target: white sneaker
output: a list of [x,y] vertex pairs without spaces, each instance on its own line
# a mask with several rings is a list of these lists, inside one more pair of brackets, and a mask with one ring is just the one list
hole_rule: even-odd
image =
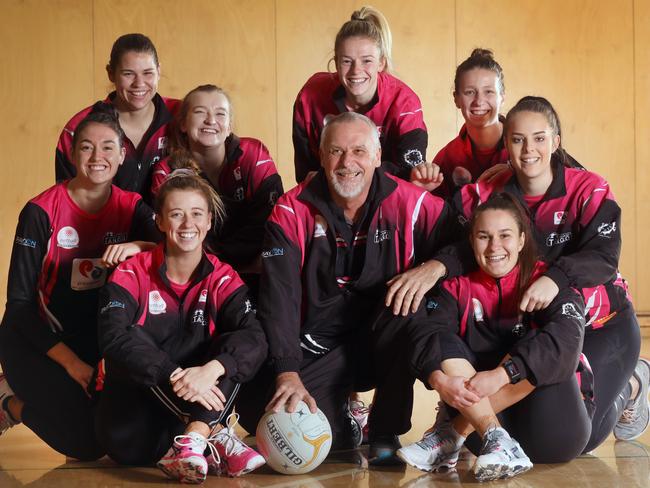
[[500,427],[496,427],[487,431],[483,439],[483,444],[479,455],[474,466],[474,472],[475,476],[478,481],[488,481],[505,478],[509,478],[529,470],[534,466],[517,441],[511,438],[507,431]]
[[166,454],[158,461],[157,465],[169,478],[177,480],[183,483],[202,483],[206,479],[208,471],[208,464],[204,452],[208,445],[206,438],[200,434],[193,432],[187,433],[189,434],[176,436],[172,445]]
[[4,408],[5,401],[10,397],[14,396],[14,392],[11,389],[8,383],[4,374],[0,373],[0,436],[10,428],[17,424],[12,418],[8,410]]
[[614,428],[613,432],[616,439],[629,441],[637,438],[644,433],[650,423],[650,405],[648,397],[650,382],[650,362],[644,358],[640,358],[637,363],[633,375],[639,383],[639,388],[636,397],[630,400]]
[[454,469],[457,463],[460,451],[466,439],[456,432],[449,421],[445,419],[445,421],[439,421],[432,431],[425,433],[423,438],[419,441],[404,447],[397,451],[397,456],[405,462],[410,465],[424,471],[432,471],[436,472],[445,468],[448,470]]

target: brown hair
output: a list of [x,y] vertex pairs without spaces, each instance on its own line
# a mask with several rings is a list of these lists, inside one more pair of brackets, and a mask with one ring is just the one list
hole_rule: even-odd
[[85,117],[77,126],[74,132],[72,142],[72,148],[76,147],[78,141],[86,127],[91,124],[98,124],[103,125],[113,130],[116,134],[118,138],[120,147],[123,147],[123,143],[126,136],[120,125],[117,117],[112,110],[112,107],[105,107],[107,108],[92,112]]
[[225,215],[225,210],[223,202],[213,187],[193,170],[188,168],[174,170],[164,181],[160,187],[154,201],[154,210],[157,215],[161,215],[162,210],[166,199],[169,193],[175,190],[186,191],[197,191],[202,195],[208,205],[208,209],[212,215],[213,220],[213,224],[219,225],[223,222]]
[[208,93],[217,92],[223,95],[226,99],[228,103],[230,122],[232,128],[233,112],[231,99],[225,90],[213,84],[205,84],[196,87],[186,94],[182,101],[179,109],[173,121],[171,129],[171,142],[170,140],[171,152],[169,162],[171,169],[184,168],[192,168],[198,171],[198,166],[191,156],[187,134],[181,131],[181,126],[189,111],[189,100],[192,95],[199,92]]
[[375,42],[380,52],[380,57],[386,61],[385,71],[389,72],[392,68],[392,35],[387,20],[381,12],[370,6],[365,6],[360,9],[352,13],[350,20],[343,24],[336,36],[334,50],[334,61],[338,66],[338,53],[342,42],[351,37],[363,37],[368,38]]
[[504,125],[504,138],[508,134],[514,115],[523,112],[530,112],[542,114],[546,119],[554,134],[560,136],[560,142],[558,147],[551,157],[567,167],[576,167],[580,166],[578,162],[563,149],[562,144],[562,137],[561,126],[558,114],[552,105],[546,98],[535,96],[525,96],[518,101],[515,106],[511,108],[506,117]]
[[524,208],[514,196],[507,192],[493,193],[487,201],[478,206],[474,211],[470,221],[470,236],[474,235],[474,229],[477,221],[480,214],[488,210],[502,210],[508,212],[516,222],[519,233],[524,235],[524,244],[518,256],[519,274],[516,293],[517,303],[519,303],[529,283],[538,258],[538,253],[531,227],[530,220],[527,212]]
[[109,61],[106,68],[110,73],[114,73],[117,66],[120,62],[123,55],[129,52],[143,53],[150,54],[153,58],[155,65],[160,66],[156,49],[150,38],[140,33],[131,33],[120,36],[114,43],[111,50]]
[[460,79],[464,73],[477,68],[491,71],[495,73],[497,77],[501,94],[505,93],[504,76],[503,71],[499,63],[494,59],[492,50],[480,48],[475,48],[467,59],[464,60],[456,69],[454,81],[454,86],[455,92],[459,92],[459,87]]

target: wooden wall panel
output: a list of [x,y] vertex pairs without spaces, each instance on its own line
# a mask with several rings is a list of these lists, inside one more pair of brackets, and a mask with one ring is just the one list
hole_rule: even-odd
[[[449,0],[437,2],[423,0],[411,1],[403,4],[384,0],[372,2],[388,19],[393,35],[394,74],[407,83],[422,98],[425,120],[429,129],[429,149],[426,156],[431,159],[436,151],[455,135],[455,108],[450,104],[453,70],[455,66],[454,53],[454,2]],[[328,70],[328,60],[333,56],[334,39],[340,27],[361,4],[351,0],[335,0],[328,2],[326,7],[317,11],[314,3],[297,0],[277,0],[277,30],[278,116],[277,121],[283,179],[287,189],[295,184],[291,135],[292,108],[296,95],[307,79],[315,72]]]
[[634,60],[633,55],[633,10],[631,1],[612,3],[607,2],[548,0],[541,9],[539,2],[514,0],[457,0],[457,52],[459,61],[468,56],[472,48],[479,46],[492,48],[504,70],[506,87],[506,111],[523,95],[543,95],[553,103],[560,116],[563,126],[563,142],[566,149],[588,168],[604,176],[609,182],[623,210],[624,247],[620,267],[635,291],[637,268],[635,264],[636,217],[634,180],[635,174],[633,99]]
[[95,65],[95,98],[104,97],[110,87],[104,67],[108,59],[112,44],[119,35],[130,32],[141,32],[151,37],[158,51],[162,72],[159,92],[165,96],[181,98],[191,89],[201,84],[212,83],[223,87],[232,96],[235,116],[235,130],[239,135],[259,138],[268,146],[273,157],[277,157],[275,91],[276,93],[274,1],[270,0],[190,0],[181,2],[170,0],[144,0],[137,2],[126,0],[95,0],[95,53],[98,61]]
[[642,311],[650,314],[650,277],[648,271],[650,267],[650,146],[650,54],[650,4],[647,0],[635,0],[634,5],[635,22],[634,27],[635,38],[634,43],[635,56],[634,60],[636,71],[634,81],[635,104],[634,108],[635,120],[635,144],[636,154],[635,179],[636,185],[628,185],[629,191],[636,189],[636,258],[633,264],[637,270],[638,276],[635,287],[636,305],[637,311]]
[[16,1],[6,0],[2,2],[2,14],[0,18],[0,69],[0,104],[2,111],[0,122],[2,161],[2,176],[0,180],[0,301],[0,312],[4,311],[9,260],[18,215],[26,201],[54,183],[54,159],[56,142],[63,126],[75,109],[80,108],[92,95],[92,4],[90,0],[56,0],[45,2],[37,0]]

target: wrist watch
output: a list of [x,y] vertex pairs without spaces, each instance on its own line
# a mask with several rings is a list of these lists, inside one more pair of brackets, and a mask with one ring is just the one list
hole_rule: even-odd
[[511,359],[509,359],[503,363],[502,366],[505,370],[507,374],[510,379],[510,384],[514,384],[518,383],[521,379],[521,375],[519,369]]

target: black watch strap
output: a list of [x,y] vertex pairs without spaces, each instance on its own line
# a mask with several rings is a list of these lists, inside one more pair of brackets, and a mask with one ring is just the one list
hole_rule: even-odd
[[510,384],[514,384],[518,383],[521,379],[521,375],[519,370],[515,363],[510,359],[509,359],[503,363],[502,366],[506,371],[507,374],[510,379]]

